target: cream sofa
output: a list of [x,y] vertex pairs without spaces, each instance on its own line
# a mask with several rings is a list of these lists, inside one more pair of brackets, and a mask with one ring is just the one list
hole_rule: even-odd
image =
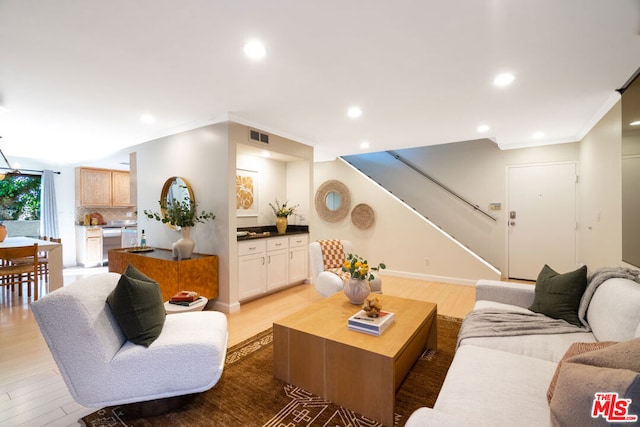
[[[442,388],[433,409],[424,407],[414,412],[406,423],[406,427],[445,426],[501,426],[536,427],[552,425],[550,405],[547,399],[547,392],[559,362],[572,344],[578,342],[593,343],[597,341],[628,341],[640,336],[640,284],[632,280],[620,278],[610,278],[598,286],[586,308],[585,316],[591,330],[577,333],[540,334],[533,335],[468,337],[460,342]],[[476,304],[473,310],[502,309],[526,313],[534,300],[534,285],[481,280],[477,282]],[[632,340],[636,348],[640,345],[640,340]],[[639,396],[634,404],[640,404]],[[572,422],[562,425],[578,425]],[[593,422],[604,421],[600,418]]]

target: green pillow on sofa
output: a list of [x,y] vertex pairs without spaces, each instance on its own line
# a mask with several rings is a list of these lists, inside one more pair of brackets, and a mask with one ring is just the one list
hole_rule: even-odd
[[127,338],[134,343],[148,347],[151,343],[157,339],[162,330],[166,315],[161,290],[159,284],[142,273],[130,264],[116,286],[106,299],[117,321]]
[[578,316],[578,310],[581,298],[586,288],[587,282],[587,267],[584,266],[574,271],[560,275],[546,264],[539,274],[536,283],[534,301],[529,310],[543,314],[552,318],[564,320],[576,326],[582,326]]

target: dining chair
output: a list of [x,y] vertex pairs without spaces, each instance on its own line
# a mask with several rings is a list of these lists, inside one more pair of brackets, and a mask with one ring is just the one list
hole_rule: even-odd
[[[38,298],[39,285],[38,278],[38,243],[28,246],[0,248],[0,259],[2,260],[0,267],[0,286],[9,286],[13,289],[17,284],[19,289],[19,296],[22,296],[22,285],[27,283],[27,294],[30,298],[32,294],[31,284],[33,287],[33,297],[35,302]],[[24,263],[24,259],[30,259],[31,263]],[[12,260],[21,260],[17,264]]]
[[[43,280],[49,281],[49,266],[48,251],[41,251],[39,257],[39,268],[38,270],[40,275],[40,279]],[[57,243],[61,243],[61,238],[56,238],[40,237],[40,241],[41,240],[49,241]]]

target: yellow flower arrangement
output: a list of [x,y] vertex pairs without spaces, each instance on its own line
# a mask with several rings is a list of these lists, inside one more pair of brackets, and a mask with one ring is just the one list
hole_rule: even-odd
[[365,260],[361,257],[355,254],[348,254],[347,258],[344,262],[342,268],[342,272],[349,272],[351,278],[365,280],[373,280],[374,277],[371,271],[378,271],[381,269],[385,269],[386,265],[384,263],[380,263],[377,267],[370,267],[367,260]]

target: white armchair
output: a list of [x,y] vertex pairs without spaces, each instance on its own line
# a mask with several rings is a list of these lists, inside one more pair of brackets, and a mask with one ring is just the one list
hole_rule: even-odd
[[[309,253],[313,283],[316,290],[325,298],[343,290],[345,274],[341,270],[342,264],[346,258],[348,253],[354,253],[353,244],[347,240],[322,240],[309,243]],[[371,292],[381,293],[381,278],[373,271],[374,279],[370,282]]]
[[31,304],[32,311],[70,393],[77,402],[86,407],[100,407],[153,400],[205,391],[217,383],[222,373],[226,354],[227,334],[227,321],[223,313],[211,311],[186,313],[167,315],[159,337],[147,347],[128,341],[114,316],[106,299],[119,282],[120,274],[106,273],[90,276],[57,290]]

